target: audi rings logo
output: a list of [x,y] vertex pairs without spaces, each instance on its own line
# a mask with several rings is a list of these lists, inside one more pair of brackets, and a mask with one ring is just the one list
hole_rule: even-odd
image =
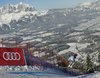
[[3,58],[6,60],[20,60],[21,57],[19,53],[17,52],[4,52],[3,54]]

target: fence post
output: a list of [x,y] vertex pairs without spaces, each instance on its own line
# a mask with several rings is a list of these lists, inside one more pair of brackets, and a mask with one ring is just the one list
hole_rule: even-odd
[[[52,68],[51,58],[51,54],[50,53],[50,58],[51,68]],[[50,52],[49,48],[48,47],[49,54]]]
[[30,55],[31,61],[31,65],[33,65],[32,58],[32,56],[30,48],[30,43],[29,45]]
[[41,68],[42,64],[41,66],[40,54],[40,51],[38,47],[37,45],[37,47],[38,53],[40,65]]
[[24,50],[23,48],[23,53],[24,57],[25,65],[27,65],[26,59],[24,51]]
[[44,47],[45,58],[46,66],[47,68],[47,63],[46,52]]
[[29,63],[29,58],[28,47],[28,42],[26,48],[27,46],[27,53],[28,61]]
[[52,64],[53,66],[51,67],[54,67],[54,56],[53,52],[51,52],[52,54]]
[[[58,65],[58,57],[56,53],[57,63]],[[58,67],[59,69],[59,64]]]
[[[33,47],[33,51],[32,49],[33,53],[32,55],[34,56],[34,52],[36,51],[36,47],[34,45]],[[34,60],[32,60],[32,67],[34,64]],[[33,59],[33,58],[32,57],[32,59]]]
[[[54,59],[55,57],[54,54],[53,54],[53,66],[55,67]],[[52,52],[53,53],[53,52]]]

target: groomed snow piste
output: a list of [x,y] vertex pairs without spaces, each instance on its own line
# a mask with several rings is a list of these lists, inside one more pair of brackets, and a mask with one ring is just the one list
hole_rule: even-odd
[[100,78],[100,72],[96,72],[91,74],[89,74],[78,76],[72,76],[68,74],[64,73],[63,72],[58,70],[59,69],[50,68],[46,68],[34,66],[0,66],[0,78]]

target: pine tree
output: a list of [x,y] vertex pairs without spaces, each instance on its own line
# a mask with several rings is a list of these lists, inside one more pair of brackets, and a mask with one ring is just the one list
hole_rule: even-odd
[[89,54],[88,53],[86,60],[86,68],[89,72],[90,69],[91,71],[93,66],[89,55]]

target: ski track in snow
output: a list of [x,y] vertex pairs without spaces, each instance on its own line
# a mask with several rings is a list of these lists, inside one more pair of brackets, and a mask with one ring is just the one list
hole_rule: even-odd
[[78,76],[73,76],[63,72],[57,69],[53,68],[46,68],[35,66],[0,66],[0,78],[100,78],[100,72],[96,72],[91,74],[89,74]]
[[1,70],[0,74],[0,78],[58,78],[65,77],[69,76],[68,77],[72,75],[69,75],[57,70],[58,69],[50,68],[46,68],[34,66],[33,67],[29,66],[0,66],[0,70]]

